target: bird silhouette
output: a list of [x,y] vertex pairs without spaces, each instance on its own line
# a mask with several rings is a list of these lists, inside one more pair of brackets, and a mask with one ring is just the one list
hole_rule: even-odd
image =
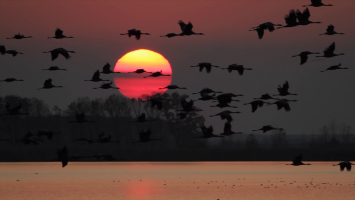
[[137,143],[141,142],[143,143],[151,141],[158,141],[162,139],[152,139],[150,138],[151,134],[151,130],[149,129],[147,130],[142,130],[139,134],[139,136],[140,140],[135,142],[131,142],[133,143]]
[[307,62],[308,58],[308,55],[313,54],[319,54],[318,52],[314,52],[304,51],[300,53],[300,54],[292,56],[293,57],[301,56],[299,57],[301,58],[300,65],[302,65]]
[[1,55],[5,55],[6,51],[6,49],[4,45],[0,45],[0,53]]
[[43,141],[39,138],[37,137],[39,136],[36,136],[29,131],[28,132],[24,137],[25,138],[19,139],[21,140],[16,140],[16,143],[25,143],[23,144],[27,145],[31,144],[36,145],[41,141]]
[[28,38],[32,38],[32,36],[25,36],[19,33],[15,35],[13,36],[15,37],[7,38],[5,39],[19,39]]
[[142,102],[146,102],[150,101],[151,103],[151,107],[153,107],[157,106],[158,110],[162,110],[163,106],[163,100],[171,101],[169,99],[165,99],[160,96],[156,97],[154,97],[149,99],[145,101]]
[[301,14],[300,10],[297,9],[296,14],[296,16],[299,22],[299,25],[307,25],[313,23],[322,23],[320,22],[315,22],[309,21],[309,17],[311,16],[308,8],[306,8]]
[[350,165],[355,165],[355,164],[352,163],[348,161],[342,161],[344,162],[340,162],[337,164],[332,165],[335,166],[339,165],[340,167],[340,171],[344,171],[345,167],[347,170],[347,171],[351,171],[352,166]]
[[237,70],[239,74],[239,75],[243,75],[245,69],[246,70],[254,70],[250,68],[244,68],[244,67],[243,65],[231,64],[233,65],[229,65],[228,68],[221,68],[223,69],[227,69],[230,74],[233,70]]
[[219,135],[227,136],[235,134],[242,134],[242,132],[234,132],[230,129],[232,129],[231,123],[228,121],[227,121],[224,126],[224,132]]
[[54,134],[60,134],[61,132],[46,131],[39,131],[37,135],[40,137],[42,136],[46,136],[48,140],[52,140]]
[[193,100],[188,101],[187,102],[185,98],[182,98],[180,101],[181,105],[183,109],[184,110],[180,110],[180,111],[189,112],[197,111],[201,111],[203,110],[197,109],[193,106],[194,102]]
[[263,126],[262,128],[255,130],[252,131],[263,131],[263,133],[273,130],[284,130],[281,128],[275,128],[270,125],[265,125],[267,126]]
[[274,99],[279,100],[276,98],[274,98],[267,93],[264,94],[260,96],[262,97],[258,98],[254,98],[254,100],[259,99],[265,100]]
[[90,121],[85,119],[86,116],[85,116],[84,112],[78,113],[78,111],[75,115],[76,119],[76,121],[69,121],[69,123],[83,123],[87,122],[91,123],[95,123],[94,121]]
[[121,73],[119,72],[115,72],[110,69],[111,65],[107,62],[103,67],[101,72],[100,73],[106,74],[117,73]]
[[188,88],[182,87],[180,87],[176,85],[168,85],[168,86],[161,88],[158,89],[186,89]]
[[324,57],[329,58],[341,55],[346,55],[342,53],[340,54],[334,54],[335,46],[335,42],[334,42],[322,52],[324,52],[324,55],[322,56],[315,56],[318,57]]
[[144,73],[151,73],[153,72],[148,72],[143,69],[136,69],[138,70],[131,72],[127,72],[130,73],[135,73],[139,74]]
[[162,70],[159,72],[155,72],[148,76],[143,77],[143,78],[152,77],[166,76],[172,76],[170,75],[166,75],[162,74]]
[[22,109],[22,105],[21,103],[17,106],[12,108],[11,110],[10,105],[8,102],[6,102],[5,107],[5,108],[7,112],[6,114],[1,114],[0,116],[9,115],[13,115],[11,116],[18,115],[29,115],[29,113],[24,113],[20,112],[21,107]]
[[293,9],[289,11],[289,14],[286,14],[284,18],[286,23],[286,25],[281,27],[278,27],[277,29],[290,27],[294,27],[299,25],[299,23],[297,21],[297,17],[296,13],[294,9]]
[[264,35],[264,30],[266,29],[258,27],[256,28],[255,28],[251,30],[248,31],[256,31],[258,35],[258,38],[261,39],[262,39]]
[[10,54],[14,57],[18,54],[24,54],[15,50],[8,50],[4,53]]
[[285,99],[281,99],[273,103],[269,103],[268,105],[272,105],[276,104],[277,105],[277,109],[279,110],[283,108],[284,108],[286,112],[289,112],[291,109],[288,102],[295,102],[298,100],[289,100]]
[[170,37],[182,36],[180,34],[172,33],[168,33],[168,34],[160,36],[161,37],[165,37],[172,38]]
[[203,62],[199,63],[197,64],[199,65],[193,66],[190,67],[199,67],[199,72],[203,72],[201,71],[205,68],[207,73],[210,73],[212,68],[212,67],[219,68],[219,66],[212,65],[211,63],[206,62]]
[[326,6],[334,6],[331,4],[324,4],[323,5],[322,0],[311,0],[311,4],[309,5],[303,5],[303,7],[311,6],[315,7]]
[[261,100],[256,100],[252,101],[253,102],[243,104],[243,105],[247,105],[250,104],[252,108],[252,112],[255,112],[256,111],[258,107],[262,107],[263,106],[265,102]]
[[266,22],[261,24],[256,27],[252,27],[252,30],[248,30],[251,31],[257,31],[258,35],[258,38],[261,39],[262,39],[264,34],[264,30],[269,30],[269,32],[273,32],[275,30],[275,26],[284,26],[280,24],[274,24],[270,22]]
[[215,91],[207,87],[203,88],[200,92],[192,93],[193,94],[200,94],[202,98],[205,94],[214,93],[223,93],[220,91]]
[[42,69],[45,70],[52,71],[56,71],[60,70],[67,71],[66,69],[62,69],[56,66],[52,66],[47,69]]
[[201,93],[201,97],[194,101],[203,100],[201,101],[214,100],[215,98],[215,92],[213,95],[209,95],[209,93]]
[[110,81],[108,80],[104,80],[100,78],[100,74],[99,69],[98,71],[97,69],[93,75],[91,80],[84,80],[87,81],[97,82],[104,81]]
[[45,80],[44,85],[42,88],[38,88],[37,90],[44,89],[59,88],[61,88],[64,86],[54,86],[52,83],[52,79],[48,78],[50,79]]
[[234,113],[241,113],[237,111],[235,112],[227,110],[226,110],[224,111],[223,111],[214,115],[212,115],[209,117],[220,116],[222,120],[227,119],[228,123],[229,122],[233,121],[231,114]]
[[281,88],[280,84],[277,89],[279,93],[278,95],[273,95],[276,96],[283,96],[292,95],[296,95],[298,94],[293,94],[288,92],[289,86],[289,84],[287,80],[283,85]]
[[60,54],[66,58],[67,59],[68,59],[72,56],[69,55],[69,53],[76,53],[73,51],[69,51],[63,48],[57,48],[50,51],[46,52],[42,52],[44,53],[51,53],[51,57],[52,61],[56,59],[57,57],[58,59],[59,54]]
[[341,68],[340,65],[341,67],[341,62],[340,64],[329,67],[325,70],[321,71],[322,72],[333,70],[345,69],[349,69],[345,67],[346,68]]
[[327,27],[326,32],[327,33],[319,34],[320,35],[330,35],[341,34],[345,34],[343,33],[339,33],[334,31],[334,26],[331,24]]
[[223,103],[232,103],[230,102],[235,101],[239,102],[239,100],[236,100],[232,99],[233,97],[244,96],[240,94],[237,95],[232,93],[224,93],[219,95],[215,98],[219,103],[225,104]]
[[227,107],[234,108],[239,108],[235,106],[230,106],[228,103],[224,102],[219,102],[219,103],[213,106],[209,106],[212,107],[216,107],[223,108]]
[[136,121],[133,121],[129,123],[140,122],[144,122],[157,121],[155,120],[147,120],[146,117],[145,113],[141,113],[141,114],[137,119]]
[[133,29],[129,29],[127,33],[119,34],[122,35],[128,35],[130,38],[133,34],[135,36],[137,40],[139,40],[142,34],[143,35],[151,35],[148,33],[143,33],[139,30]]
[[0,82],[12,82],[19,81],[23,81],[25,80],[20,80],[13,78],[7,78],[3,80],[0,80]]
[[63,36],[63,31],[61,29],[57,28],[55,31],[55,36],[53,37],[48,37],[47,39],[53,38],[57,39],[70,38],[74,38],[70,36],[71,37],[68,37],[64,35]]
[[302,160],[302,154],[301,154],[294,159],[292,164],[285,164],[288,165],[292,165],[296,166],[303,165],[312,165],[308,163],[308,164],[303,163]]
[[57,153],[58,159],[62,164],[63,169],[68,163],[68,150],[66,146],[65,144],[65,146],[58,150]]
[[186,36],[195,35],[205,35],[202,33],[196,33],[192,31],[193,26],[191,22],[190,22],[187,24],[186,24],[181,20],[179,20],[178,25],[179,23],[182,33],[180,33],[181,36],[185,36],[186,34]]
[[211,124],[208,128],[204,125],[200,125],[200,127],[202,131],[202,134],[204,135],[197,137],[195,137],[196,139],[201,138],[205,138],[220,137],[224,137],[222,136],[221,136],[213,134],[213,128]]
[[112,87],[112,81],[108,83],[105,83],[105,82],[101,84],[101,86],[97,88],[92,88],[95,89],[101,89],[99,88],[104,89],[121,89],[117,87]]

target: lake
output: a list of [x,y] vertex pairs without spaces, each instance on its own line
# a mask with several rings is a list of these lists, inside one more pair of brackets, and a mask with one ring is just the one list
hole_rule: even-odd
[[340,171],[338,166],[332,166],[335,162],[308,162],[313,165],[305,166],[286,166],[287,162],[71,162],[63,169],[60,162],[2,162],[0,166],[0,199],[67,199],[104,199],[132,199],[141,200],[145,199],[164,200],[186,199],[217,200],[232,199],[253,200],[262,199],[283,200],[287,199],[334,200],[340,200],[355,199],[355,172]]

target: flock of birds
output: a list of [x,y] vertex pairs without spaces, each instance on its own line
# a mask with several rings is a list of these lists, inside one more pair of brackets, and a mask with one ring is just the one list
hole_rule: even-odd
[[[177,115],[182,119],[186,118],[191,112],[195,112],[202,111],[193,106],[195,101],[211,101],[219,103],[210,107],[228,108],[238,108],[229,104],[238,100],[234,98],[244,95],[229,93],[224,93],[207,88],[203,88],[202,90],[192,94],[200,94],[200,98],[188,101],[185,99],[181,99],[181,104],[182,110],[178,110]],[[266,93],[248,103],[243,105],[251,105],[251,112],[254,112],[265,104],[269,106],[276,105],[278,110],[284,109],[287,112],[291,110],[290,103],[298,100],[289,100],[284,97],[298,94],[289,93],[289,84],[287,80],[284,84],[277,87],[278,94],[271,95]],[[285,17],[286,25],[276,24],[270,22],[266,22],[254,27],[249,31],[257,31],[259,39],[263,38],[264,30],[275,31],[275,26],[279,26],[277,29],[308,25],[314,23],[321,23],[309,21],[310,12],[307,7],[303,12],[292,10]],[[235,134],[241,134],[241,132],[233,132],[231,122],[233,120],[232,115],[241,112],[235,111],[225,110],[209,117],[220,116],[221,120],[226,120],[223,132],[218,135],[214,134],[212,126],[206,127],[204,124],[200,125],[202,135],[195,138],[208,138],[229,136]],[[92,89],[120,89],[112,86],[112,81],[101,79],[99,74],[107,74],[120,73],[111,70],[110,64],[106,62],[101,72],[97,69],[91,79],[84,81],[99,82],[104,82],[98,87]],[[218,68],[230,72],[237,71],[239,75],[243,75],[245,70],[254,70],[237,64],[231,64],[225,69],[207,62],[202,62],[190,67],[198,67],[201,73],[204,68],[208,74],[214,68]],[[170,33],[160,37],[167,37],[169,38],[178,36],[205,35],[202,33],[196,33],[192,31],[193,26],[190,22],[187,24],[180,20],[178,23],[182,31],[180,34]],[[67,59],[71,57],[69,53],[76,53],[73,51],[69,51],[63,48],[58,48],[42,53],[50,53],[53,61],[60,55]],[[0,116],[9,115],[28,115],[29,113],[21,113],[21,104],[15,107],[11,108],[10,104],[6,103],[6,109],[7,113],[0,114]],[[169,101],[169,99],[165,99],[159,96],[144,100],[150,102],[152,107],[156,106],[161,111],[163,107],[163,101]],[[151,129],[143,130],[139,133],[140,140],[132,143],[141,142],[147,142],[162,139],[151,139]],[[148,72],[143,69],[138,69],[130,73],[140,74],[145,73],[150,74],[142,78],[150,77],[155,78],[162,76],[171,76],[168,74],[162,74],[162,71],[152,72]],[[74,141],[85,141],[91,143],[96,142],[100,143],[117,142],[111,140],[111,135],[107,136],[100,135],[98,140],[92,140],[84,138],[78,139]],[[62,161],[63,167],[67,164],[69,159],[67,147],[65,146],[58,151],[58,159]],[[335,41],[330,46],[325,49],[322,56],[316,56],[328,58],[343,55],[334,53],[335,47]],[[122,35],[135,36],[138,41],[142,35],[151,35],[148,33],[142,33],[140,30],[132,29]],[[309,54],[320,54],[317,52],[304,51],[299,54],[292,57],[301,57],[301,65],[307,62]],[[85,114],[83,113],[76,113],[76,121],[71,121],[68,123],[95,123],[85,119]],[[1,55],[8,54],[15,56],[22,53],[15,50],[6,50],[5,45],[0,45],[0,51]],[[27,134],[20,142],[27,144],[35,144],[37,139],[32,139],[37,135]],[[48,79],[44,81],[43,87],[37,89],[44,89],[61,88],[64,86],[52,85],[52,79]],[[270,125],[266,125],[252,131],[261,131],[264,133],[273,130],[284,130],[281,128],[276,128]],[[73,38],[63,35],[63,31],[57,28],[53,37],[47,37],[56,39]],[[325,33],[319,35],[325,35],[344,34],[335,32],[333,25],[329,25]],[[321,7],[319,6],[333,6],[324,4],[319,0],[311,0],[312,4],[307,6]],[[345,167],[350,171],[352,163],[346,161],[338,164],[343,171]],[[291,165],[307,165],[302,162],[302,156],[297,156]],[[135,122],[148,122],[154,120],[147,120],[143,112]],[[188,89],[175,85],[169,85],[165,87],[156,89]],[[330,67],[322,71],[345,69],[339,64]],[[25,36],[17,33],[14,37],[6,39],[16,39],[33,38],[30,36]],[[56,66],[53,66],[42,70],[56,71],[60,70],[67,71]],[[0,81],[5,82],[24,81],[13,78],[7,78]],[[37,136],[47,135],[50,140],[55,132],[38,134]],[[266,101],[268,100],[275,100],[271,103]],[[107,83],[104,81],[111,81]]]

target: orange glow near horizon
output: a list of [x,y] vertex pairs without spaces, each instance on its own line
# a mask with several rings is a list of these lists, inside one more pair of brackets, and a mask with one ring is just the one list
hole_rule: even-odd
[[149,73],[144,73],[140,74],[132,73],[125,74],[124,76],[120,75],[114,78],[115,85],[120,88],[119,91],[125,96],[129,98],[138,98],[144,94],[151,94],[154,92],[159,93],[163,93],[168,89],[159,89],[171,84],[172,76],[172,69],[170,64],[167,59],[160,54],[156,52],[150,50],[144,49],[140,49],[127,53],[118,60],[114,68],[114,72],[124,72],[122,73],[132,72],[138,69],[143,69],[148,72],[153,72],[162,71],[162,74],[171,76],[152,77],[142,78],[151,74]]

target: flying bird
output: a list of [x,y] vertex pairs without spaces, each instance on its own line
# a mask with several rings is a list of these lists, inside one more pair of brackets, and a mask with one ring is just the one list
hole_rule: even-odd
[[183,109],[184,110],[179,110],[181,111],[188,112],[199,111],[203,111],[199,109],[197,109],[193,106],[194,102],[193,100],[188,101],[187,102],[185,98],[182,98],[180,102]]
[[294,9],[293,9],[289,11],[289,14],[286,14],[284,18],[286,23],[286,25],[281,27],[278,27],[277,29],[290,27],[294,27],[299,25],[299,23],[297,21],[297,17],[296,13]]
[[153,72],[148,72],[143,69],[136,69],[138,70],[131,72],[127,72],[130,73],[135,73],[139,74],[144,73],[151,73]]
[[274,98],[267,93],[264,94],[260,96],[262,97],[258,98],[254,98],[254,100],[259,99],[265,100],[274,99],[279,100],[276,98]]
[[255,100],[249,103],[248,103],[243,104],[246,105],[250,104],[252,108],[252,112],[255,112],[256,111],[258,107],[262,107],[263,106],[265,102],[261,100]]
[[179,35],[183,36],[198,35],[205,35],[202,33],[196,33],[192,31],[193,26],[191,22],[190,22],[187,24],[186,24],[181,20],[179,20],[178,25],[179,23],[182,33]]
[[344,171],[345,167],[347,170],[347,171],[351,171],[352,166],[350,165],[355,165],[355,164],[352,163],[348,161],[342,161],[344,162],[340,162],[337,164],[332,165],[335,166],[339,165],[340,167],[340,171]]
[[320,35],[330,35],[341,34],[345,34],[343,33],[339,33],[334,31],[334,26],[331,24],[327,27],[326,32],[327,33],[319,34]]
[[158,89],[186,89],[188,88],[182,87],[180,87],[176,85],[168,85],[168,86],[161,88]]
[[285,164],[288,165],[292,165],[296,166],[303,165],[312,165],[308,163],[308,164],[303,163],[302,160],[302,154],[301,154],[294,159],[292,164]]
[[70,57],[69,53],[76,53],[73,51],[68,51],[63,48],[59,48],[46,52],[42,52],[45,53],[51,53],[51,57],[52,61],[56,59],[57,57],[58,59],[59,54],[60,54],[66,58],[67,59],[69,59],[71,56]]
[[261,24],[256,27],[252,27],[253,29],[248,31],[257,31],[259,39],[262,39],[264,34],[264,30],[269,30],[269,32],[273,32],[275,30],[275,26],[284,26],[280,24],[274,24],[270,22],[266,22]]
[[219,135],[227,136],[235,134],[242,134],[242,132],[233,132],[231,129],[232,127],[230,122],[228,121],[227,121],[224,126],[224,132]]
[[222,120],[227,119],[228,123],[229,122],[233,121],[231,114],[234,113],[241,113],[237,111],[235,112],[227,110],[226,110],[224,111],[223,111],[214,115],[209,116],[211,117],[216,116],[220,116]]
[[75,115],[76,119],[76,121],[69,121],[69,123],[84,123],[86,122],[95,123],[94,121],[90,121],[85,119],[86,116],[85,116],[84,112],[78,113],[78,111]]
[[194,101],[203,100],[201,101],[214,100],[215,98],[215,92],[213,95],[209,95],[209,93],[201,93],[201,97]]
[[179,34],[173,33],[169,33],[167,34],[159,37],[165,37],[172,38],[170,37],[182,36]]
[[18,54],[24,54],[15,50],[8,50],[4,53],[10,54],[14,57]]
[[275,104],[277,105],[277,109],[279,110],[283,108],[284,108],[286,112],[289,112],[291,109],[288,102],[295,102],[298,100],[289,100],[285,99],[281,99],[273,103],[269,103],[268,105],[272,105]]
[[314,52],[304,51],[300,53],[300,54],[292,56],[293,57],[301,56],[299,57],[301,58],[300,65],[302,65],[307,62],[308,58],[308,55],[313,54],[319,54],[318,52]]
[[0,45],[0,53],[1,55],[5,55],[6,51],[6,49],[4,45]]
[[228,68],[221,68],[223,69],[227,69],[230,74],[233,70],[237,70],[239,74],[239,75],[243,75],[245,69],[246,70],[254,70],[251,68],[244,68],[244,67],[243,65],[231,64],[233,65],[229,65]]
[[55,36],[53,37],[48,37],[47,39],[53,38],[57,39],[70,38],[74,38],[70,36],[71,37],[68,37],[64,35],[63,36],[63,31],[61,29],[57,28],[55,31]]
[[299,25],[307,25],[313,23],[322,23],[320,22],[315,22],[309,21],[309,17],[311,16],[308,8],[306,8],[301,14],[300,10],[297,10],[296,12],[296,16],[299,22]]
[[117,73],[121,73],[119,72],[115,72],[110,69],[111,65],[107,62],[103,67],[102,71],[100,73],[106,74]]
[[322,72],[333,70],[345,69],[349,69],[345,67],[346,68],[341,68],[340,65],[341,67],[341,62],[340,64],[329,67],[325,70],[321,71]]
[[335,42],[334,42],[322,52],[324,52],[324,55],[322,56],[315,56],[318,57],[324,57],[329,58],[341,55],[346,55],[342,53],[340,54],[334,54],[335,46]]
[[199,92],[193,93],[191,94],[200,94],[202,98],[204,95],[204,94],[215,93],[223,93],[220,91],[215,91],[209,88],[206,87],[204,88]]
[[281,88],[280,84],[277,89],[279,93],[278,95],[273,95],[276,96],[283,96],[292,95],[296,95],[298,94],[293,94],[288,92],[289,86],[289,84],[287,80],[283,85]]
[[56,71],[60,70],[67,71],[66,69],[62,69],[56,66],[52,66],[47,69],[42,69],[45,70],[52,71]]
[[97,82],[104,81],[110,81],[108,80],[104,80],[100,78],[100,74],[99,69],[98,71],[97,69],[93,75],[91,80],[84,80],[87,81]]
[[162,110],[163,106],[163,100],[165,100],[170,101],[170,100],[162,98],[163,97],[159,96],[157,97],[151,98],[145,101],[142,102],[146,102],[150,101],[151,103],[151,107],[153,107],[157,106],[158,110]]
[[211,63],[206,62],[203,62],[199,63],[197,64],[199,65],[193,66],[190,67],[199,67],[199,72],[203,72],[201,71],[205,68],[207,73],[210,73],[212,68],[212,67],[219,68],[219,66],[212,65]]
[[275,128],[270,125],[265,125],[267,126],[263,126],[262,128],[255,130],[252,131],[263,131],[263,133],[273,130],[284,130],[281,128]]
[[331,4],[324,4],[323,5],[322,0],[311,0],[311,4],[309,5],[303,5],[303,7],[311,6],[315,7],[326,6],[334,6]]
[[95,89],[101,89],[99,88],[104,89],[121,89],[117,87],[112,87],[112,81],[109,83],[105,83],[105,82],[101,84],[101,86],[97,88],[92,88]]
[[42,136],[46,136],[48,140],[52,140],[53,136],[53,135],[62,133],[60,132],[46,131],[39,131],[37,135],[40,137]]
[[148,33],[143,33],[139,30],[133,29],[129,29],[127,33],[119,34],[122,35],[128,35],[130,38],[133,34],[135,36],[137,40],[139,40],[142,34],[143,35],[151,35]]
[[237,95],[232,93],[224,93],[219,95],[215,98],[219,103],[232,103],[230,102],[235,101],[239,102],[239,100],[236,100],[232,99],[233,97],[244,96],[240,94]]
[[148,76],[143,77],[143,78],[152,77],[166,76],[171,76],[169,75],[165,75],[161,73],[162,71],[162,70],[159,72],[155,72]]
[[19,39],[28,38],[32,38],[32,36],[25,36],[19,33],[19,34],[14,35],[14,37],[10,38],[5,38],[8,39]]
[[213,129],[212,125],[207,128],[205,125],[200,125],[200,127],[202,131],[202,133],[203,135],[199,137],[195,137],[196,139],[199,138],[204,138],[219,137],[224,137],[222,136],[221,136],[213,134]]
[[54,86],[52,83],[52,79],[48,78],[50,79],[45,80],[44,85],[42,88],[38,88],[38,90],[43,89],[59,88],[62,88],[62,86]]
[[7,78],[3,80],[0,80],[0,82],[12,82],[19,81],[23,81],[25,80],[20,80],[13,78]]

